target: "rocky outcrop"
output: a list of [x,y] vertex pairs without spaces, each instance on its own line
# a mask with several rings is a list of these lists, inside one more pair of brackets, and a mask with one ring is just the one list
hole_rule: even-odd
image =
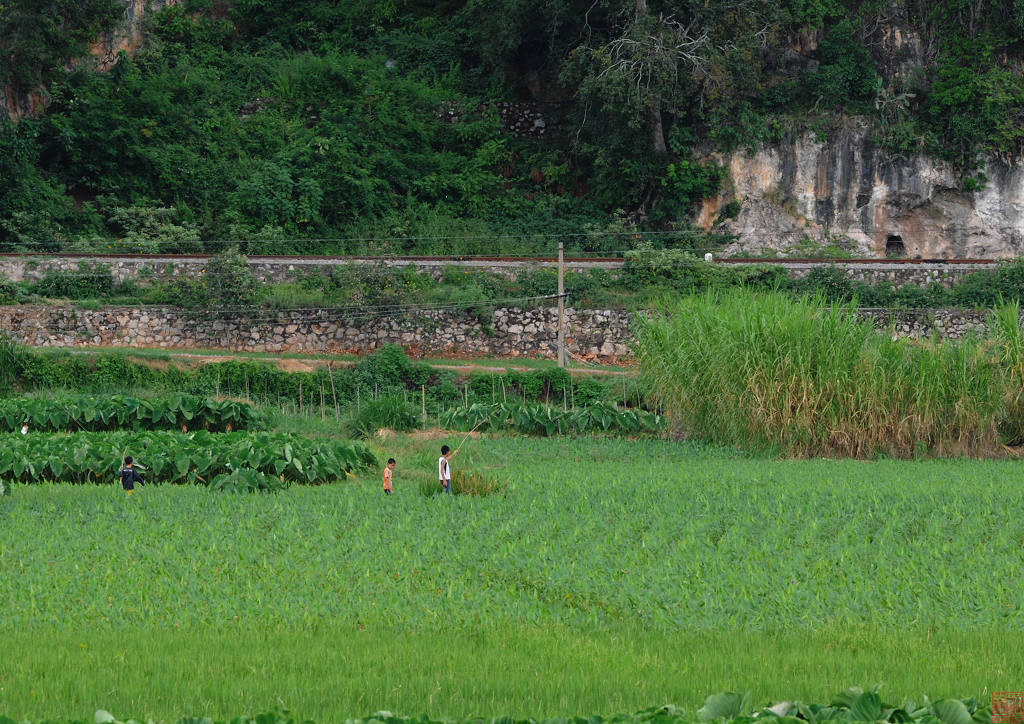
[[115,64],[119,52],[124,51],[131,55],[140,47],[144,39],[144,21],[147,14],[157,12],[166,7],[178,4],[182,0],[120,0],[125,7],[123,21],[116,30],[106,34],[90,47],[90,54],[100,70],[107,70]]
[[722,225],[740,238],[728,251],[732,253],[765,253],[792,248],[806,237],[817,241],[836,240],[855,254],[866,256],[894,255],[915,258],[1002,258],[1024,254],[1024,164],[991,158],[983,168],[989,182],[980,191],[964,192],[955,171],[947,164],[921,156],[905,159],[892,156],[875,146],[869,125],[854,121],[825,141],[809,131],[777,146],[763,147],[751,155],[741,150],[720,159],[728,171],[731,189],[702,209],[701,218],[707,227],[726,203],[735,200],[741,205],[738,217]]
[[[132,54],[144,43],[144,22],[148,13],[156,12],[166,7],[178,4],[183,0],[119,0],[124,6],[123,20],[114,31],[105,34],[89,47],[89,56],[84,62],[92,62],[101,70],[109,70],[116,62],[118,53],[122,51]],[[0,83],[0,116],[4,115],[13,121],[17,121],[24,117],[38,115],[44,111],[49,102],[45,88],[36,88],[28,92],[20,92],[10,85]],[[71,64],[79,63],[84,61],[79,59],[68,59]]]
[[[867,256],[893,255],[914,258],[1003,258],[1024,254],[1024,165],[1019,161],[990,157],[982,169],[989,182],[980,191],[962,191],[962,179],[948,164],[920,155],[908,159],[892,155],[874,145],[872,126],[864,119],[846,119],[843,129],[829,131],[826,139],[809,130],[750,153],[742,150],[716,158],[728,171],[730,191],[704,204],[697,219],[704,228],[712,227],[726,203],[739,202],[739,216],[720,225],[740,238],[729,252],[774,253],[807,246],[806,240],[844,246],[853,254]],[[879,17],[868,44],[883,86],[878,101],[898,105],[909,79],[936,59],[933,43],[910,24],[904,3],[891,2]],[[816,61],[810,59],[821,38],[810,32],[792,40],[785,67],[793,74],[816,70]]]
[[47,97],[41,89],[28,93],[18,93],[12,85],[0,83],[0,116],[4,115],[10,119],[16,121],[26,116],[37,115],[43,111],[47,104]]

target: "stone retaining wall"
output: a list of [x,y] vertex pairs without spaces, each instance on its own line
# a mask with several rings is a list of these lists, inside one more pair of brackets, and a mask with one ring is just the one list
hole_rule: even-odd
[[[872,284],[887,281],[895,288],[909,285],[926,286],[932,283],[938,283],[949,288],[966,275],[981,269],[995,271],[996,265],[989,263],[966,263],[920,262],[912,264],[901,264],[881,262],[837,262],[833,265],[844,271],[847,276],[854,280]],[[813,268],[830,265],[822,262],[788,262],[784,265],[790,278],[802,278],[808,275]]]
[[[0,277],[15,281],[39,281],[50,271],[78,273],[81,265],[100,264],[108,268],[116,283],[130,279],[179,277],[199,278],[205,271],[209,258],[204,256],[188,257],[123,257],[77,256],[43,257],[0,256]],[[524,268],[556,268],[558,263],[547,261],[515,262],[462,260],[413,260],[398,258],[321,257],[317,258],[278,258],[253,256],[248,259],[249,268],[262,283],[282,282],[317,273],[329,273],[332,268],[354,264],[367,266],[378,265],[406,267],[411,264],[439,279],[447,268],[454,266],[486,270],[512,277]],[[565,265],[567,270],[581,272],[593,268],[621,268],[621,262],[570,262]]]
[[[79,272],[79,264],[102,264],[109,267],[112,276],[117,282],[144,277],[200,277],[204,272],[209,257],[159,257],[47,256],[37,257],[0,255],[0,276],[15,281],[38,281],[49,271]],[[345,257],[279,258],[252,256],[249,260],[249,267],[262,283],[279,282],[303,277],[313,273],[329,273],[332,268],[351,264],[401,266],[412,264],[439,279],[447,267],[456,266],[486,270],[512,277],[524,268],[555,268],[557,263],[548,261],[437,260],[389,258]],[[981,269],[995,270],[995,264],[985,263],[919,262],[912,264],[899,264],[888,262],[808,262],[779,260],[761,263],[782,265],[792,278],[805,277],[814,267],[835,265],[853,279],[869,283],[887,280],[896,288],[908,284],[925,285],[934,281],[949,286],[971,272]],[[599,267],[614,272],[622,268],[622,261],[586,262],[576,261],[566,263],[566,270],[581,272]],[[714,263],[737,268],[751,263],[719,260]]]
[[[181,349],[218,349],[259,352],[366,353],[386,344],[398,344],[414,354],[464,357],[556,357],[557,308],[524,309],[512,308],[498,309],[486,324],[463,313],[444,311],[418,312],[397,317],[325,310],[301,313],[262,312],[248,316],[202,316],[179,309],[152,307],[103,307],[98,309],[25,305],[0,308],[0,331],[6,331],[22,344],[41,347],[77,347],[100,346]],[[629,356],[631,314],[621,310],[566,310],[568,351],[584,359],[616,363]],[[947,338],[960,338],[970,332],[985,333],[987,312],[948,310],[889,310],[863,309],[858,313],[873,320],[877,328],[907,337],[926,337],[934,333]]]
[[871,320],[878,330],[890,331],[900,337],[919,338],[930,337],[933,333],[942,338],[951,339],[960,339],[969,334],[985,335],[989,332],[988,322],[989,312],[969,310],[921,309],[900,310],[880,309],[859,309],[858,316]]
[[[399,344],[413,353],[450,356],[556,357],[557,308],[528,309],[508,308],[495,310],[492,319],[486,324],[463,313],[444,311],[419,312],[398,317],[382,317],[325,310],[301,313],[261,313],[257,316],[198,316],[185,310],[151,307],[103,307],[95,310],[69,307],[23,305],[0,307],[0,330],[8,331],[18,342],[39,347],[99,346],[189,349],[195,348],[263,352],[365,353],[386,344]],[[567,346],[572,354],[614,363],[628,356],[629,314],[619,310],[566,310]]]

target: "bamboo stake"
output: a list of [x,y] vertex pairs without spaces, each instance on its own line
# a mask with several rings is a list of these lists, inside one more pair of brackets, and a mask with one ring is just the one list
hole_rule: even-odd
[[335,384],[333,376],[333,363],[329,363],[328,366],[329,374],[335,411],[336,419],[340,419],[340,410],[337,397]]

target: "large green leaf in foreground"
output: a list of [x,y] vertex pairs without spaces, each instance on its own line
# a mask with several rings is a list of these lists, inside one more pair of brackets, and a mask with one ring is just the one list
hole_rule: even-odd
[[[926,697],[922,705],[909,702],[896,706],[883,703],[876,690],[865,691],[855,687],[834,697],[828,705],[786,700],[751,713],[749,695],[725,692],[709,696],[704,706],[694,715],[672,705],[654,707],[631,714],[617,714],[605,717],[591,716],[560,717],[549,719],[515,719],[508,717],[476,718],[463,721],[467,724],[695,724],[706,722],[745,724],[766,720],[787,724],[834,722],[890,722],[894,724],[992,724],[991,707],[981,705],[974,698],[938,700],[932,704]],[[443,724],[424,716],[414,718],[399,716],[387,711],[378,711],[365,718],[344,720],[349,724]],[[238,717],[225,724],[296,724],[300,721],[287,713],[267,712],[254,717],[246,716]],[[70,720],[66,724],[132,724],[134,720],[120,721],[106,710],[98,710],[92,720]],[[174,724],[222,724],[207,718],[183,717]],[[0,717],[0,724],[17,724],[12,718]]]

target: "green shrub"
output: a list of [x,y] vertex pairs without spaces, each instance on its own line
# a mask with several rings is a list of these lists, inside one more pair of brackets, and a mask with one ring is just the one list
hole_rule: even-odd
[[21,286],[5,278],[0,277],[0,305],[15,305],[19,304],[24,300],[25,294]]
[[203,281],[186,277],[171,277],[173,278],[155,280],[141,291],[139,301],[148,304],[164,305],[185,308],[207,308],[213,304],[207,287]]
[[874,65],[867,48],[854,37],[855,29],[854,20],[844,19],[827,31],[818,48],[820,64],[816,72],[806,74],[804,81],[811,96],[824,107],[835,108],[851,107],[864,110],[874,98],[882,81],[874,71]]
[[45,297],[80,300],[89,299],[100,299],[131,294],[135,287],[130,283],[119,283],[115,282],[109,265],[105,264],[83,262],[78,265],[77,271],[50,270],[39,280],[29,285],[29,292]]
[[246,257],[239,253],[235,247],[210,257],[203,278],[203,282],[209,297],[214,305],[229,307],[254,307],[259,295],[260,283],[249,268]]
[[626,288],[639,289],[661,286],[682,294],[690,294],[700,292],[710,288],[742,284],[743,278],[737,271],[714,264],[709,264],[691,251],[683,250],[639,250],[625,253],[622,281]]
[[419,423],[419,411],[417,407],[405,401],[401,395],[390,394],[380,398],[363,402],[357,407],[352,409],[350,418],[345,425],[349,435],[358,438],[369,438],[381,429],[389,429],[397,431],[408,431],[416,428]]
[[820,295],[826,300],[836,302],[848,302],[852,300],[854,295],[854,284],[850,277],[841,269],[833,265],[819,266],[812,268],[804,278],[792,281],[791,288],[798,294]]

